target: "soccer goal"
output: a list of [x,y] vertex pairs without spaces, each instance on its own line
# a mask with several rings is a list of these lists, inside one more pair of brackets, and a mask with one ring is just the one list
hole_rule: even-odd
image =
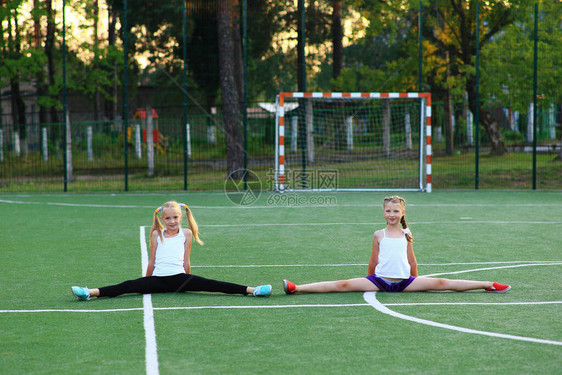
[[276,135],[274,189],[279,192],[298,190],[421,191],[431,192],[431,93],[357,93],[281,92],[276,99]]

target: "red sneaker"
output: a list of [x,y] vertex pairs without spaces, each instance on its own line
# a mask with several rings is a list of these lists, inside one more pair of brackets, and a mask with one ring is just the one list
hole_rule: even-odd
[[294,294],[296,289],[296,285],[292,282],[289,281],[285,279],[283,281],[284,290],[286,294]]
[[485,289],[487,292],[504,293],[511,289],[510,285],[502,284],[494,282],[492,287],[490,288]]

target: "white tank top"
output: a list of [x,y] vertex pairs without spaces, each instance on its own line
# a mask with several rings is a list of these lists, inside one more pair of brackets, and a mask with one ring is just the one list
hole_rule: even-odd
[[382,277],[407,279],[410,275],[410,267],[407,255],[407,240],[404,235],[399,238],[392,238],[386,237],[385,229],[383,231],[383,238],[379,245],[379,261],[376,267],[375,272],[376,275]]
[[164,237],[164,228],[162,232],[163,243],[159,235],[157,239],[157,246],[155,260],[155,268],[153,274],[155,276],[169,276],[181,273],[185,273],[185,270],[183,266],[185,250],[184,245],[186,240],[182,228],[180,228],[179,233],[173,237]]

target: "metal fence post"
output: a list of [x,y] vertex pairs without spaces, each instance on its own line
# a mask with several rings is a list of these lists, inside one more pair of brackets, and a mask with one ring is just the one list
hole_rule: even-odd
[[127,16],[127,0],[123,0],[123,47],[124,61],[123,65],[124,69],[123,74],[123,133],[124,145],[123,143],[124,151],[124,190],[128,192],[128,140],[127,136],[128,132],[128,125],[129,119],[128,112],[128,49],[127,45],[128,41]]
[[150,177],[154,175],[154,135],[153,128],[154,130],[153,122],[152,109],[150,106],[146,108],[146,134],[147,150],[148,176]]
[[538,133],[537,130],[538,126],[537,115],[537,75],[538,53],[538,3],[535,3],[534,22],[534,51],[533,94],[533,149],[532,182],[532,189],[536,191],[537,167],[537,137]]
[[479,99],[479,67],[479,58],[480,54],[479,47],[479,1],[477,1],[476,4],[476,66],[475,99],[476,102],[474,119],[475,137],[475,189],[478,190],[479,188],[479,145],[480,141],[479,136],[479,108],[480,104]]

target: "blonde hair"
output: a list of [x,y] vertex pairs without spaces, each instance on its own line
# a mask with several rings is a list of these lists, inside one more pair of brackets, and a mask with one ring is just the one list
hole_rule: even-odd
[[179,203],[175,201],[168,201],[161,206],[156,209],[153,216],[153,224],[150,231],[150,237],[154,233],[152,232],[157,231],[162,241],[162,230],[164,227],[161,222],[159,218],[158,213],[165,209],[172,208],[176,210],[181,216],[181,207],[185,208],[188,223],[188,227],[192,232],[193,236],[198,243],[202,245],[205,244],[200,239],[198,233],[198,226],[188,206],[183,203]]
[[[383,209],[388,203],[392,203],[399,204],[402,210],[405,211],[405,199],[399,196],[395,195],[396,196],[392,196],[384,198],[383,205]],[[408,226],[405,219],[405,215],[404,214],[401,218],[400,222],[402,226],[403,230],[408,228]],[[413,234],[412,236],[411,232],[405,235],[406,238],[408,242],[413,243],[414,241]]]

